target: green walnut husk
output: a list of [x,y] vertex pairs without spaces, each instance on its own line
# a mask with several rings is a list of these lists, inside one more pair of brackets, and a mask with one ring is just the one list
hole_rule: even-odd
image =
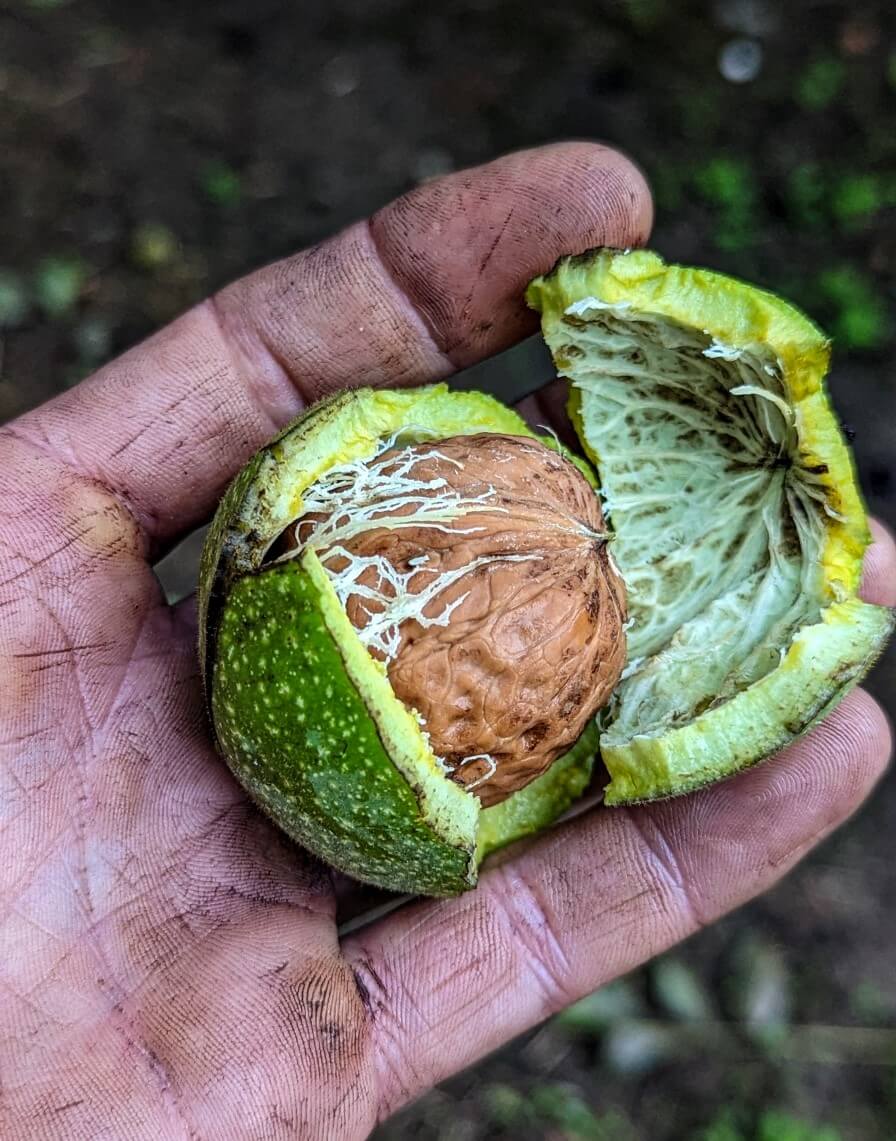
[[570,381],[570,413],[584,450],[598,470],[604,511],[615,533],[613,556],[626,582],[629,603],[628,664],[611,702],[573,749],[530,785],[489,809],[445,775],[415,715],[394,696],[383,666],[364,649],[313,551],[272,566],[265,561],[272,544],[302,513],[302,493],[335,465],[372,458],[396,434],[431,439],[487,432],[533,435],[520,418],[491,397],[434,386],[411,391],[352,390],[310,410],[255,456],[232,484],[219,507],[204,551],[200,582],[201,656],[216,743],[242,784],[287,833],[334,866],[360,879],[395,890],[449,896],[473,886],[485,854],[548,826],[587,786],[597,749],[610,776],[604,800],[616,804],[672,796],[720,779],[763,759],[811,727],[860,679],[878,656],[892,627],[892,614],[856,598],[868,528],[850,457],[823,389],[830,348],[823,334],[796,309],[770,294],[716,273],[667,265],[653,253],[597,251],[562,263],[528,288],[559,373]]

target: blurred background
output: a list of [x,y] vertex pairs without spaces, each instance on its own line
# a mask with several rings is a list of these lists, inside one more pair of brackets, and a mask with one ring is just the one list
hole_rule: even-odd
[[[573,135],[620,144],[644,166],[655,187],[658,215],[653,245],[668,257],[727,269],[779,291],[807,308],[836,338],[833,398],[857,451],[863,485],[873,510],[896,526],[896,127],[896,31],[890,6],[858,0],[719,0],[715,3],[577,0],[445,0],[429,6],[405,0],[224,0],[183,4],[168,0],[0,0],[0,419],[12,416],[70,384],[236,274],[316,240],[424,179],[527,145]],[[657,962],[599,993],[421,1100],[379,1132],[380,1139],[591,1138],[613,1141],[888,1141],[896,1136],[896,779],[889,777],[870,806],[775,891]],[[871,685],[893,712],[896,657],[890,653]],[[502,377],[530,367],[532,349],[495,366]],[[186,554],[168,572],[188,585],[192,565]]]

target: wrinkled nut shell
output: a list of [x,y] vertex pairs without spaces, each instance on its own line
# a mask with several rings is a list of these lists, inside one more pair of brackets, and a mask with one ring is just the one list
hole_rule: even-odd
[[[387,668],[397,698],[420,713],[434,753],[444,761],[453,779],[473,789],[485,807],[499,802],[540,775],[579,738],[588,722],[610,697],[625,663],[625,587],[609,556],[598,497],[575,465],[540,443],[529,438],[482,434],[414,445],[413,479],[447,485],[469,498],[484,497],[483,506],[442,526],[373,527],[343,545],[353,556],[383,558],[409,578],[409,592],[419,593],[439,575],[477,562],[477,567],[445,587],[423,611],[434,618],[457,602],[446,625],[423,625],[411,617],[400,625],[400,649]],[[351,594],[345,608],[355,628],[362,632],[376,606]],[[362,582],[377,587],[378,574],[369,570]],[[400,449],[392,449],[377,460],[383,467]]]

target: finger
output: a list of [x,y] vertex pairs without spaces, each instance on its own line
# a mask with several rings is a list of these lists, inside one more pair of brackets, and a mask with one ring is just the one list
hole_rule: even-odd
[[15,423],[13,433],[123,497],[150,535],[164,542],[205,518],[233,472],[279,427],[307,403],[344,386],[416,383],[445,377],[456,368],[500,350],[535,327],[536,317],[526,309],[521,295],[529,278],[548,269],[559,256],[602,244],[635,245],[644,241],[651,222],[650,196],[640,172],[617,152],[595,144],[573,142],[510,155],[487,165],[426,184],[321,245],[258,271],[201,305],[70,392]]
[[870,519],[872,542],[865,555],[861,593],[866,601],[889,607],[896,606],[896,542],[891,531],[876,519]]
[[383,1114],[581,996],[649,958],[772,885],[816,842],[853,812],[881,774],[891,745],[886,720],[874,702],[862,692],[847,698],[829,720],[774,761],[703,792],[674,801],[630,810],[598,810],[547,834],[523,852],[508,855],[484,874],[477,890],[454,901],[419,903],[344,941],[343,948],[356,972],[379,1050]]

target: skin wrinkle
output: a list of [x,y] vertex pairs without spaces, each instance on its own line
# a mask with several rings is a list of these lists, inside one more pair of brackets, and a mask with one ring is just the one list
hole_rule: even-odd
[[[151,1068],[158,1073],[163,1068],[159,1052],[138,1041],[134,1019],[128,1017],[126,1007],[122,1001],[123,989],[114,985],[114,975],[107,957],[103,957],[99,947],[91,938],[85,943],[98,954],[105,981],[104,989],[113,1012],[120,1010],[126,1018],[126,1025],[121,1032],[127,1037],[129,1045],[144,1051],[151,1062]],[[91,901],[91,893],[86,859],[82,856],[76,865],[81,897],[89,917],[94,911]],[[89,779],[80,764],[75,769],[81,776],[81,793],[74,803],[81,811],[81,817],[90,816],[89,799]],[[79,680],[82,708],[89,734],[88,699],[84,693],[83,683]],[[73,823],[80,844],[86,827],[83,819],[75,818]],[[48,653],[63,653],[78,658],[72,651],[72,645],[61,648],[52,647]],[[102,736],[95,743],[91,751],[95,755],[103,752]],[[36,565],[44,566],[59,553],[58,548]],[[170,1086],[170,1079],[166,1076],[163,1085],[163,1090]],[[75,680],[81,679],[75,661]],[[116,698],[114,693],[110,705],[114,711]],[[122,673],[122,679],[127,676],[127,664]],[[82,531],[74,537],[84,537]],[[139,639],[139,628],[134,639]]]
[[394,268],[390,264],[386,250],[380,247],[372,221],[368,219],[363,226],[373,254],[379,262],[385,280],[391,288],[399,303],[405,307],[412,318],[419,326],[421,339],[430,342],[433,351],[442,358],[444,371],[440,375],[437,368],[430,376],[430,380],[450,376],[455,370],[456,366],[440,344],[436,329],[432,326],[425,313],[417,307],[396,276]]
[[[119,543],[123,549],[122,553],[132,553],[135,558],[144,559],[148,553],[148,547],[145,542],[145,531],[136,508],[121,491],[113,489],[97,477],[79,471],[68,464],[60,464],[57,458],[45,448],[49,445],[39,443],[31,434],[22,430],[28,422],[23,419],[0,427],[0,441],[4,438],[31,451],[36,460],[48,464],[54,474],[47,480],[51,486],[57,483],[67,483],[72,492],[78,489],[85,495],[97,492],[106,498],[108,507],[121,510]],[[76,541],[89,535],[92,530],[88,527],[76,537]],[[0,583],[0,589],[7,584]],[[110,548],[116,544],[107,544]]]
[[[180,1098],[175,1091],[172,1077],[159,1052],[151,1046],[140,1033],[136,1013],[129,1009],[128,992],[119,979],[101,937],[100,924],[95,914],[86,850],[86,834],[90,795],[87,790],[93,790],[86,772],[76,763],[83,792],[77,803],[81,809],[74,821],[81,858],[78,868],[78,879],[88,920],[86,931],[94,937],[85,939],[84,944],[96,957],[97,963],[103,973],[100,989],[105,995],[110,1008],[109,1021],[123,1036],[129,1048],[146,1057],[151,1071],[157,1079],[163,1102],[171,1108],[186,1131],[188,1137],[200,1141],[198,1132],[191,1125]],[[91,750],[94,756],[101,748]]]
[[526,881],[510,864],[500,869],[498,875],[503,881],[504,890],[493,891],[491,898],[509,928],[509,941],[515,946],[520,944],[529,976],[535,980],[543,992],[543,1002],[546,1012],[553,1012],[573,1002],[577,996],[569,992],[568,981],[571,975],[570,963],[550,913],[550,907],[541,897],[544,889]]
[[659,821],[643,810],[636,808],[627,811],[627,818],[641,839],[659,879],[660,875],[682,907],[691,933],[701,930],[707,924],[679,861],[673,846],[663,832]]
[[[107,1001],[106,1022],[123,1040],[127,1048],[150,1060],[150,1067],[160,1080],[160,1092],[166,1097],[170,1089],[170,1079],[159,1056],[146,1042],[141,1040],[134,1014],[129,1012],[126,995],[121,987],[116,986],[113,978],[110,982],[109,963],[103,955],[99,944],[90,939],[85,939],[81,945],[95,955],[97,964],[104,974],[97,976],[100,989]],[[178,1120],[188,1126],[175,1097],[170,1103],[176,1111]],[[188,1128],[188,1136],[192,1137],[197,1135]]]
[[[401,384],[429,377],[436,379],[449,373],[418,317],[392,284],[364,223],[357,223],[332,239],[249,278],[219,295],[221,305],[254,315],[255,330],[267,345],[283,346],[278,355],[293,382],[309,402],[333,391],[333,372],[346,373],[354,384]],[[297,311],[304,311],[304,322],[297,328]]]
[[[114,490],[97,477],[82,473],[70,464],[64,464],[64,471],[56,478],[65,478],[65,472],[70,473],[73,478],[81,481],[87,485],[93,485],[108,496],[110,503],[115,503],[133,520],[140,539],[139,549],[135,553],[144,557],[148,551],[143,537],[149,529],[139,510],[122,490]],[[0,428],[0,439],[4,436],[32,450],[36,456],[57,467],[61,466],[51,450],[51,446],[44,437],[33,435],[30,431],[31,423],[23,418]]]
[[[217,328],[221,341],[231,361],[233,373],[242,380],[250,395],[252,402],[269,421],[269,435],[275,435],[286,421],[299,414],[307,403],[302,393],[299,378],[291,376],[275,345],[270,344],[252,324],[243,319],[241,309],[234,310],[222,303],[219,294],[214,294],[199,306],[206,307]],[[265,377],[269,383],[263,387],[258,384],[257,377]],[[273,394],[265,390],[275,388]]]
[[[469,291],[461,309],[461,315],[462,321],[469,323],[477,290],[484,277],[489,264],[492,260],[506,232],[514,214],[514,208],[512,204],[506,217],[498,230],[494,239],[486,250],[478,268],[478,272],[472,278]],[[453,350],[460,346],[448,343],[445,347],[445,352],[450,357]]]

